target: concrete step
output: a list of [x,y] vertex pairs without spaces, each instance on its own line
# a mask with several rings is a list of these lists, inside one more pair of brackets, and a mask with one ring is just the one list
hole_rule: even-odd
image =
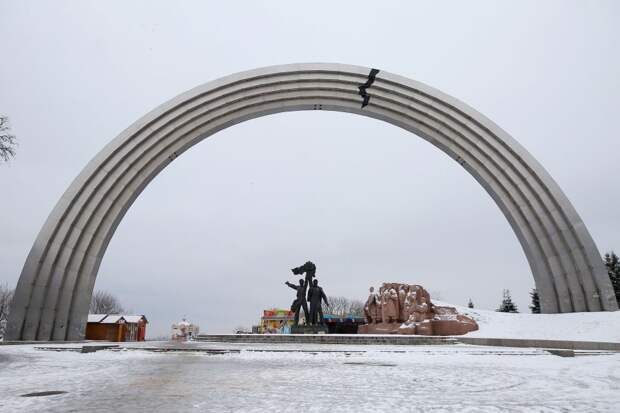
[[430,336],[417,336],[413,335],[409,336],[385,335],[349,335],[327,334],[223,334],[219,335],[215,334],[203,334],[194,337],[194,341],[215,342],[244,343],[297,343],[320,344],[354,344],[367,345],[431,345],[456,344],[459,342],[454,338],[450,337]]

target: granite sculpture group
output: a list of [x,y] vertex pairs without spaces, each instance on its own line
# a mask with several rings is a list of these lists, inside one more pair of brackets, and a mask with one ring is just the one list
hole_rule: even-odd
[[458,313],[454,307],[437,306],[432,303],[428,291],[419,285],[411,285],[399,283],[383,283],[378,293],[374,291],[374,287],[370,287],[370,293],[364,308],[367,323],[357,329],[359,334],[409,334],[432,335],[460,335],[472,331],[479,330],[476,321],[469,317]]

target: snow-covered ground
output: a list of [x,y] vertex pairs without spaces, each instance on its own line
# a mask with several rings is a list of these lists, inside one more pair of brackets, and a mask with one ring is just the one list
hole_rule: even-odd
[[[460,345],[426,346],[261,345],[252,344],[196,343],[191,347],[241,350],[237,353],[214,355],[195,353],[154,353],[143,350],[103,351],[87,354],[36,350],[32,345],[0,346],[0,411],[5,412],[238,412],[480,412],[616,412],[620,401],[620,354],[612,354],[563,358],[535,349],[517,349]],[[42,391],[64,391],[68,393],[42,397],[19,397],[23,394]],[[132,347],[151,346],[155,343],[144,343]]]
[[[466,307],[454,306],[459,312],[468,315],[476,320],[480,330],[466,334],[473,337],[567,340],[620,342],[620,311],[610,312],[599,312],[554,314],[502,313],[486,310],[470,309]],[[434,304],[440,305],[453,306],[448,303],[443,303],[433,300]]]
[[[38,351],[37,345],[0,345],[0,412],[201,412],[205,411],[222,412],[448,412],[616,412],[620,401],[620,354],[612,353],[563,358],[535,349],[454,345],[432,346],[388,346],[303,344],[199,343],[178,344],[146,342],[122,344],[126,349],[119,351],[107,350],[92,353]],[[482,337],[599,341],[620,342],[620,312],[556,314],[510,314],[458,307],[457,311],[473,316],[481,329],[468,335]],[[222,349],[225,354],[185,353],[155,353],[146,349],[152,347],[180,346],[191,349]],[[59,391],[67,393],[37,397],[22,397],[25,393]]]

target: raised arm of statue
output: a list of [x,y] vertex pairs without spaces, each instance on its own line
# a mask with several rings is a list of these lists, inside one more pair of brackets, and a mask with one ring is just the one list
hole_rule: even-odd
[[284,283],[291,288],[297,290],[298,288],[298,286],[287,281]]

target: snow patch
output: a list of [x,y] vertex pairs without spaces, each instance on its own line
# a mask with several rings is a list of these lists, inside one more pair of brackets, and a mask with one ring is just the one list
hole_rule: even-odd
[[620,342],[620,311],[606,312],[588,312],[553,314],[504,313],[488,310],[473,309],[433,300],[433,304],[441,306],[451,306],[456,308],[458,312],[475,319],[479,326],[479,330],[465,334],[470,337],[501,338],[537,339],[589,341]]

